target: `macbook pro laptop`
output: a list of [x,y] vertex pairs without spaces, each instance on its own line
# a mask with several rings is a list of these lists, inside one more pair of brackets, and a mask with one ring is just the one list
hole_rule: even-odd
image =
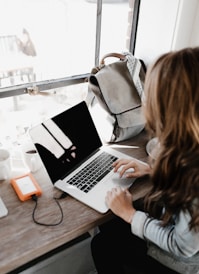
[[125,188],[129,188],[135,179],[120,178],[119,173],[113,173],[112,163],[119,158],[128,158],[128,156],[106,145],[103,145],[97,131],[89,110],[85,102],[83,101],[76,105],[36,126],[32,127],[29,132],[31,138],[40,156],[46,170],[54,186],[101,213],[105,213],[108,209],[105,200],[106,192],[119,185]]

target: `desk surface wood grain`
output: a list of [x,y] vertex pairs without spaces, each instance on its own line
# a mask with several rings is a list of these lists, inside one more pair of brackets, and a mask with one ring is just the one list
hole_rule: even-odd
[[[31,200],[21,202],[18,198],[9,182],[3,182],[0,186],[0,194],[8,210],[8,215],[0,219],[0,237],[1,241],[0,264],[0,274],[7,273],[52,250],[74,239],[113,217],[110,211],[105,214],[101,214],[69,196],[59,201],[63,211],[64,217],[63,221],[60,225],[47,227],[35,224],[32,218],[32,214],[35,202]],[[35,217],[39,221],[46,223],[55,223],[59,221],[60,215],[60,211],[53,197],[60,195],[60,191],[54,188],[45,170],[43,168],[38,172],[33,174],[42,188],[43,193],[38,199],[38,206]],[[127,141],[118,143],[124,145],[138,146],[140,148],[116,148],[120,151],[134,157],[144,161],[148,160],[145,148],[148,138],[144,131],[141,134]],[[137,179],[130,190],[134,193],[134,200],[144,195],[149,190],[150,185],[147,179]]]

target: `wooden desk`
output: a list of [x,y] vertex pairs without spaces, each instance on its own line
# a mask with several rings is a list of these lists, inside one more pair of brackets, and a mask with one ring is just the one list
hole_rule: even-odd
[[[20,202],[10,184],[5,182],[0,185],[0,194],[9,212],[8,216],[0,219],[0,237],[1,241],[0,264],[0,274],[7,273],[56,248],[78,237],[104,222],[113,217],[112,213],[101,214],[74,199],[71,196],[59,201],[63,210],[64,216],[63,222],[59,226],[49,227],[41,226],[34,223],[32,219],[32,214],[35,203],[31,200],[24,202]],[[60,211],[52,197],[55,195],[60,195],[60,191],[54,188],[49,179],[45,171],[42,169],[35,175],[43,191],[43,195],[39,197],[36,218],[45,223],[55,223],[60,217]],[[130,140],[124,142],[120,142],[121,145],[132,145],[139,146],[139,148],[120,148],[119,150],[125,153],[146,162],[147,158],[145,147],[148,140],[147,136],[144,132]],[[148,181],[143,179],[139,179],[132,185],[132,190],[134,194],[134,200],[144,195],[150,186]]]

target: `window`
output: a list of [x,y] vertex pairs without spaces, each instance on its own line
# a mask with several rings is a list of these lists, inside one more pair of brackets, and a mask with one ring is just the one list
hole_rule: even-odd
[[[137,20],[139,1],[128,0],[34,0],[0,0],[0,9],[1,13],[0,20],[0,92],[0,141],[4,146],[4,142],[17,143],[25,135],[28,128],[38,122],[61,111],[86,97],[87,85],[85,80],[93,67],[99,63],[99,59],[103,54],[114,51],[119,52],[133,50],[136,30],[133,20]],[[30,94],[38,94],[37,96],[30,96]]]

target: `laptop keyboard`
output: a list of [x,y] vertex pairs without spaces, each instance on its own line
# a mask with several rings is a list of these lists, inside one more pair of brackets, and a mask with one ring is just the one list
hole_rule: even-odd
[[113,162],[117,160],[117,157],[113,156],[106,152],[103,152],[98,156],[90,163],[86,166],[68,181],[66,182],[68,183],[75,186],[86,193],[87,193],[104,177],[113,169],[112,164]]

